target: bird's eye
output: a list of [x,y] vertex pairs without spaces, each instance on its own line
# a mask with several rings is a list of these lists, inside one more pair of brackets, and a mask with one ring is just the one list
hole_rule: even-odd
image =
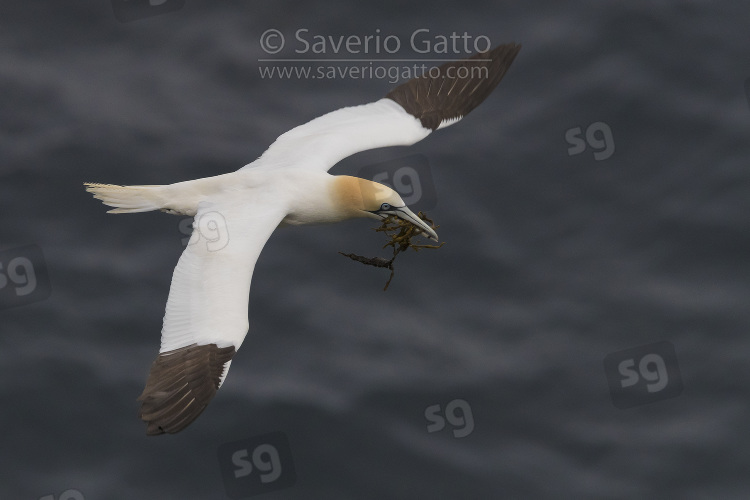
[[381,210],[386,211],[391,209],[391,205],[387,203],[383,203],[381,206]]

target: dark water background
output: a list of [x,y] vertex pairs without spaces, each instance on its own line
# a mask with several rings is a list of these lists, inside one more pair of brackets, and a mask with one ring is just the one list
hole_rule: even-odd
[[[217,452],[220,445],[280,430],[288,437],[297,477],[295,484],[262,497],[302,499],[750,498],[750,105],[744,89],[750,74],[750,7],[741,1],[407,2],[189,1],[179,11],[121,24],[106,0],[4,2],[0,9],[0,252],[32,244],[42,249],[51,284],[50,298],[0,312],[0,498],[36,499],[74,489],[87,499],[226,499]],[[159,185],[232,171],[256,158],[281,132],[332,109],[377,100],[394,85],[381,79],[265,80],[259,77],[260,35],[272,27],[291,38],[300,27],[325,36],[395,34],[405,43],[415,29],[487,35],[494,44],[516,41],[524,48],[496,92],[466,119],[410,148],[395,148],[354,155],[332,171],[352,174],[365,165],[418,152],[427,156],[438,193],[433,215],[445,248],[400,257],[394,282],[385,294],[381,289],[388,273],[345,260],[337,250],[376,255],[381,241],[367,220],[279,231],[271,238],[256,267],[250,301],[250,332],[223,388],[202,416],[182,434],[147,438],[135,403],[156,352],[171,274],[182,248],[179,218],[159,213],[111,216],[82,189],[82,181]],[[685,390],[676,397],[620,411],[611,401],[603,360],[610,353],[666,340],[673,343]],[[424,409],[458,399],[469,403],[475,427],[468,437],[455,438],[450,427],[429,434]],[[565,131],[597,122],[608,125],[616,149],[607,160],[595,160],[593,147],[571,157]],[[396,58],[446,57],[416,54],[404,46]]]

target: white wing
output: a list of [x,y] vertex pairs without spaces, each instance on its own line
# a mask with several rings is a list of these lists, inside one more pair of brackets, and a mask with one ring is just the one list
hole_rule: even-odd
[[432,131],[421,125],[420,121],[408,113],[396,102],[385,98],[375,102],[357,106],[342,108],[314,119],[283,134],[275,141],[257,161],[243,168],[262,166],[282,167],[287,166],[305,167],[326,171],[339,161],[357,152],[380,147],[399,145],[410,145],[426,137]]
[[446,63],[395,88],[382,99],[373,103],[336,110],[286,132],[273,143],[259,159],[243,168],[281,167],[288,166],[311,168],[326,171],[339,161],[357,152],[380,147],[413,144],[424,138],[433,131],[454,124],[480,104],[500,82],[520,50],[520,45],[509,43],[463,60]]
[[232,357],[241,344],[248,330],[248,298],[254,266],[265,243],[286,214],[283,206],[224,195],[219,203],[201,203],[195,217],[193,234],[174,271],[163,324],[160,354],[154,362],[143,393],[138,400],[142,402],[141,418],[148,423],[148,435],[178,432],[195,420],[211,400],[226,376]]

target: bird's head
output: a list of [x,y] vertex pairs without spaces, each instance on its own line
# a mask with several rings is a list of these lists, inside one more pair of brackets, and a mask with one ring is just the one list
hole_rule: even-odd
[[437,233],[409,209],[396,191],[385,185],[364,179],[347,176],[337,176],[336,185],[337,197],[341,205],[350,217],[368,217],[382,220],[392,215],[412,223],[423,230],[424,235],[430,239],[438,241]]

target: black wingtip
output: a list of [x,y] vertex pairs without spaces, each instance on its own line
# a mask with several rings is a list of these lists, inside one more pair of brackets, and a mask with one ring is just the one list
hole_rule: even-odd
[[233,346],[219,348],[216,344],[200,345],[195,344],[160,354],[153,363],[144,391],[137,400],[142,402],[139,417],[147,423],[146,435],[174,434],[184,429],[200,415],[217,392],[227,363],[231,360],[236,351]]
[[466,59],[446,63],[425,73],[393,89],[386,97],[398,103],[409,113],[417,118],[425,128],[435,130],[446,121],[460,119],[482,103],[500,82],[521,49],[521,44],[512,42],[495,47],[487,52],[480,52]]

